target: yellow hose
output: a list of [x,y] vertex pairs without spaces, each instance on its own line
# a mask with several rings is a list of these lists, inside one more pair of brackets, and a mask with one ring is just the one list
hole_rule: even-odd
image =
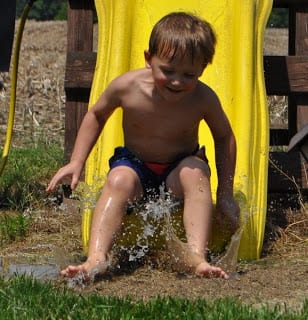
[[7,129],[6,134],[6,138],[3,150],[2,155],[0,166],[0,176],[1,176],[5,167],[7,160],[11,144],[13,129],[15,111],[16,97],[17,78],[19,58],[20,48],[24,27],[26,19],[34,1],[29,1],[25,6],[22,14],[20,23],[18,31],[16,37],[14,50],[12,71],[11,90],[9,110]]

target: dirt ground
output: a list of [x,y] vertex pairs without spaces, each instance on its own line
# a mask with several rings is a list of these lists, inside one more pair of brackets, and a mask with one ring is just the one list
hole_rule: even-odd
[[[247,263],[242,262],[232,267],[230,280],[199,278],[185,275],[172,271],[164,252],[153,251],[139,264],[129,264],[120,260],[120,268],[115,268],[104,277],[86,287],[77,286],[75,290],[85,293],[94,292],[101,294],[123,297],[128,295],[134,298],[146,300],[158,296],[170,296],[196,299],[200,298],[211,299],[222,297],[235,297],[244,302],[256,305],[265,304],[273,305],[277,304],[286,305],[295,308],[299,307],[308,296],[308,215],[307,210],[294,211],[276,208],[274,212],[269,212],[266,228],[266,239],[263,251],[263,256],[260,260]],[[23,42],[21,56],[17,106],[14,134],[14,147],[27,143],[35,143],[42,138],[63,143],[64,131],[64,117],[65,95],[63,87],[64,79],[66,44],[66,22],[27,22]],[[67,203],[31,210],[24,212],[33,218],[30,230],[25,239],[8,244],[1,248],[1,256],[11,261],[15,259],[29,263],[48,263],[55,264],[60,268],[82,259],[81,232],[80,233],[81,213],[73,200]],[[266,34],[266,54],[286,54],[287,30],[272,30]],[[0,97],[0,123],[1,143],[3,142],[6,125],[7,108],[9,99],[10,74],[1,74],[0,80],[4,83],[6,90],[2,90]],[[57,276],[56,282],[67,285],[66,281]]]
[[[272,306],[277,304],[284,305],[294,308],[300,308],[304,300],[308,298],[308,222],[307,212],[298,212],[287,210],[284,216],[289,222],[285,225],[275,225],[269,221],[267,225],[266,240],[262,258],[256,261],[242,262],[229,267],[230,280],[200,278],[177,272],[171,266],[168,251],[153,250],[144,258],[137,262],[128,262],[128,257],[120,253],[117,261],[106,275],[85,286],[76,281],[68,281],[58,276],[53,281],[59,284],[71,287],[82,294],[94,292],[103,295],[108,295],[122,297],[130,296],[135,299],[147,300],[159,296],[168,296],[195,299],[212,299],[226,297],[234,297],[243,302],[258,306],[265,304]],[[69,264],[80,263],[84,258],[82,249],[80,228],[81,222],[81,211],[76,200],[70,200],[63,204],[30,213],[33,219],[30,230],[26,238],[1,248],[1,254],[6,264],[17,263],[32,265],[55,265],[59,270]]]

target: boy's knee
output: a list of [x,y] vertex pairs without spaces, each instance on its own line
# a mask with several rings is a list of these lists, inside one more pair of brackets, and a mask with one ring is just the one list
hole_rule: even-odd
[[178,167],[171,173],[167,180],[167,185],[172,191],[176,197],[183,197],[185,193],[190,191],[195,192],[197,186],[202,189],[209,189],[210,171],[209,166],[203,161],[194,157],[188,157],[180,163]]
[[187,168],[183,168],[180,172],[180,179],[182,182],[183,183],[190,183],[188,182],[196,183],[200,181],[202,179],[206,177],[203,171],[199,168],[191,168],[185,167]]
[[138,192],[139,188],[141,191],[141,187],[139,179],[136,173],[131,169],[127,167],[116,167],[109,172],[108,177],[106,183],[107,184],[109,188],[114,189],[112,190],[120,192],[118,191],[124,192],[129,195],[133,194]]
[[180,178],[183,181],[200,181],[200,179],[209,179],[210,175],[210,170],[207,164],[200,160],[195,160],[197,161],[194,165],[192,164],[183,164],[183,165],[179,172]]

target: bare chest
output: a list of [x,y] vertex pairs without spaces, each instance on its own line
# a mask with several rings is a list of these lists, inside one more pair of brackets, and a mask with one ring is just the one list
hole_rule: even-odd
[[197,127],[202,119],[202,115],[195,110],[191,110],[188,106],[171,106],[165,105],[157,106],[149,104],[142,105],[138,104],[134,107],[128,108],[124,110],[123,121],[124,130],[128,131],[132,134],[142,134],[148,136],[164,136],[168,135],[170,137],[180,138],[188,135],[194,135]]

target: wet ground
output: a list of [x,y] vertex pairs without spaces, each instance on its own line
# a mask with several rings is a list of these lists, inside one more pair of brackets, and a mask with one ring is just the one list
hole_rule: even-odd
[[279,304],[297,308],[301,306],[304,300],[308,298],[308,245],[307,240],[303,239],[294,246],[286,243],[279,249],[280,243],[271,246],[273,253],[268,253],[260,260],[248,263],[239,263],[230,270],[230,280],[200,278],[175,272],[169,262],[169,258],[165,251],[154,250],[148,253],[142,261],[127,263],[128,259],[121,254],[111,270],[104,277],[97,278],[95,282],[85,285],[81,285],[76,282],[68,281],[59,276],[59,270],[69,263],[77,263],[84,259],[82,251],[80,230],[81,220],[81,214],[79,209],[62,206],[34,213],[30,232],[24,240],[15,242],[1,248],[0,271],[11,276],[16,273],[26,273],[42,279],[49,279],[61,285],[73,287],[77,292],[88,293],[93,292],[103,295],[108,295],[122,297],[130,296],[134,298],[146,300],[159,296],[169,296],[196,299],[200,298],[211,299],[226,297],[234,297],[245,303],[257,305],[268,304],[272,306]]

